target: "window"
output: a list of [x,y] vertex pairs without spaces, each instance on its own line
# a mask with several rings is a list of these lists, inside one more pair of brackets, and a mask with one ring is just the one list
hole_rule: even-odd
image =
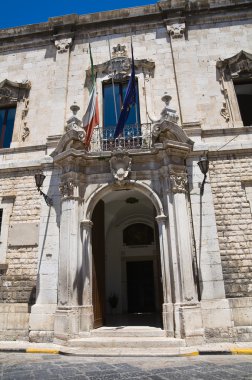
[[[103,88],[103,125],[104,129],[114,129],[117,123],[116,122],[115,107],[114,103],[113,86],[111,82],[109,83],[104,83]],[[139,98],[137,81],[136,84],[136,104],[131,108],[126,124],[126,128],[136,128],[140,123]],[[124,81],[122,82],[115,82],[114,85],[115,98],[116,102],[116,107],[118,118],[120,114],[121,109],[126,92],[128,81]]]
[[0,148],[6,148],[10,147],[13,132],[15,116],[16,111],[16,107],[9,107],[5,108],[1,108],[0,111]]
[[145,224],[141,223],[136,223],[131,225],[124,229],[123,234],[123,243],[128,246],[135,245],[151,245],[154,241],[154,233],[153,229],[149,226]]
[[251,108],[252,100],[252,54],[243,51],[241,51],[237,54],[229,58],[217,61],[217,66],[219,74],[219,81],[221,85],[223,93],[225,97],[227,110],[226,111],[228,116],[227,118],[223,112],[226,121],[231,121],[234,126],[248,126],[252,125],[252,106]]
[[1,235],[2,221],[3,213],[3,209],[0,209],[0,235]]
[[241,115],[241,116],[244,126],[251,126],[252,124],[252,80],[250,81],[246,81],[242,82],[240,81],[236,82],[234,79],[234,86]]

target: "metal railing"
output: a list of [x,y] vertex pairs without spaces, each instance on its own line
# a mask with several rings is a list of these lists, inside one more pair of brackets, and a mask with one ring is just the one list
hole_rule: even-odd
[[151,147],[152,140],[151,139],[151,123],[145,123],[143,124],[136,124],[126,125],[123,130],[123,132],[118,138],[114,139],[115,127],[109,127],[104,128],[99,126],[94,129],[90,146],[90,152],[109,151],[116,149],[147,149]]

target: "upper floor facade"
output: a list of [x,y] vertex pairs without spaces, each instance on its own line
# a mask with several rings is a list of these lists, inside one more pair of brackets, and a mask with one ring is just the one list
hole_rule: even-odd
[[[250,140],[250,128],[244,128],[252,125],[251,105],[252,93],[252,46],[251,5],[249,0],[241,0],[235,4],[228,0],[220,5],[218,1],[199,2],[196,7],[195,2],[175,1],[162,1],[147,6],[80,16],[76,14],[52,18],[45,23],[0,30],[0,126],[1,130],[0,157],[2,161],[13,160],[13,154],[19,154],[19,158],[31,156],[42,157],[51,152],[67,129],[82,128],[82,119],[88,106],[91,77],[89,43],[91,47],[96,80],[99,114],[99,123],[93,134],[90,152],[109,151],[118,146],[134,149],[151,149],[155,143],[155,126],[169,114],[170,121],[181,127],[196,144],[214,145],[214,149],[226,142],[225,135],[240,134],[237,141]],[[134,52],[137,92],[136,108],[132,109],[123,136],[117,141],[111,140],[130,75],[131,65],[131,38]]]

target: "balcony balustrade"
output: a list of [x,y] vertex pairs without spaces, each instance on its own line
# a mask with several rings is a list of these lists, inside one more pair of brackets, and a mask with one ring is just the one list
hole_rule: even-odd
[[99,126],[95,127],[92,138],[90,148],[90,152],[110,151],[121,148],[122,149],[132,150],[135,149],[148,149],[152,146],[151,129],[151,123],[145,123],[141,124],[133,124],[125,126],[122,133],[118,138],[114,139],[114,134],[116,127],[108,127],[104,128]]

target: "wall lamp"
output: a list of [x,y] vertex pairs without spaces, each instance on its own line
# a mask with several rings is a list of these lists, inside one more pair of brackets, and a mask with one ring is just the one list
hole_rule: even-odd
[[41,189],[41,187],[43,184],[44,180],[46,176],[41,172],[37,173],[36,173],[34,177],[35,177],[36,186],[39,193],[43,196],[45,201],[48,206],[51,206],[53,204],[52,199],[45,194]]
[[204,187],[207,175],[209,168],[209,161],[207,157],[201,157],[199,162],[197,163],[201,171],[204,176],[204,178],[200,188],[200,195],[203,195],[204,191]]

